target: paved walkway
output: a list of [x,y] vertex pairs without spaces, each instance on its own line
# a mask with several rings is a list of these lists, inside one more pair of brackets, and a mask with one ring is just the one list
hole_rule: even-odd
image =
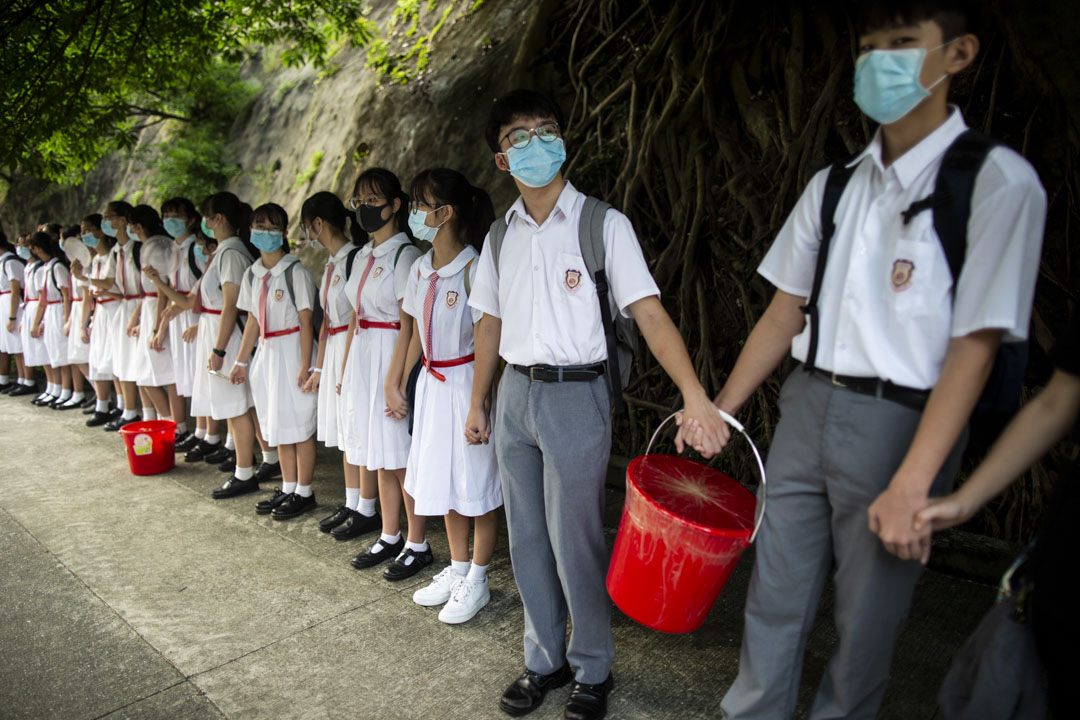
[[[522,614],[503,535],[490,572],[492,603],[467,625],[452,628],[437,621],[437,610],[414,606],[410,595],[449,559],[441,522],[430,524],[436,566],[404,584],[389,584],[375,571],[358,572],[347,563],[364,541],[340,543],[319,532],[316,521],[343,501],[340,462],[333,453],[320,452],[314,489],[322,507],[314,514],[284,523],[254,515],[252,504],[269,493],[216,502],[208,494],[223,478],[210,466],[180,464],[168,475],[140,478],[129,474],[120,436],[83,427],[83,415],[40,410],[21,398],[0,399],[0,718],[159,718],[505,718],[497,708],[498,696],[521,669]],[[608,717],[647,720],[717,717],[716,706],[736,672],[743,603],[751,558],[745,556],[703,629],[673,637],[646,629],[615,613],[616,683]],[[932,718],[936,689],[953,653],[991,602],[992,588],[929,572],[918,590],[912,617],[899,645],[882,718]],[[809,645],[800,713],[804,712],[835,637],[828,595]],[[559,718],[568,690],[555,691],[535,718]],[[620,495],[612,491],[609,504],[611,538],[618,518]]]

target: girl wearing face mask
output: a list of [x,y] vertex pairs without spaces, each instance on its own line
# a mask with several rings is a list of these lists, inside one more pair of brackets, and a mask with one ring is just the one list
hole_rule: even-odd
[[314,470],[317,397],[302,390],[309,378],[314,350],[313,308],[318,300],[314,280],[296,257],[290,254],[286,236],[288,217],[284,209],[273,203],[260,206],[254,211],[250,240],[261,256],[245,273],[238,298],[238,307],[249,314],[243,339],[230,373],[230,381],[236,385],[250,384],[263,439],[277,449],[282,475],[282,488],[271,497],[256,504],[257,514],[271,514],[276,521],[296,517],[314,508],[316,501],[311,485]]
[[[6,312],[0,325],[0,373],[0,393],[7,394],[17,391],[20,395],[29,392],[23,390],[29,383],[24,380],[29,377],[23,361],[21,336],[17,332],[22,313],[22,287],[25,262],[18,254],[16,246],[11,244],[5,234],[0,229],[0,312]],[[15,360],[18,374],[12,378],[7,376],[11,355]]]
[[41,280],[38,303],[31,322],[31,337],[43,338],[49,363],[45,366],[47,380],[55,386],[51,399],[35,403],[41,406],[57,407],[72,397],[71,382],[71,369],[67,362],[67,339],[63,333],[63,328],[70,310],[71,303],[68,268],[57,241],[47,233],[37,232],[30,239],[30,250],[42,264],[38,270]]
[[[91,257],[89,250],[83,241],[81,226],[75,225],[65,230],[62,248],[69,264],[69,284],[71,300],[71,308],[63,329],[63,333],[67,342],[67,359],[72,377],[72,396],[68,401],[59,406],[59,410],[71,410],[84,407],[86,403],[85,383],[88,373],[89,349],[88,336],[83,333],[87,326],[83,324],[83,308],[88,292],[85,283],[74,270],[75,266],[82,267],[90,263]],[[95,401],[91,397],[90,404]]]
[[[366,241],[366,235],[356,220],[351,218],[340,199],[330,192],[319,192],[307,199],[302,208],[301,223],[311,243],[325,249],[329,255],[321,279],[319,298],[323,311],[323,318],[314,370],[305,386],[305,392],[318,393],[318,415],[317,438],[329,448],[344,448],[342,423],[340,417],[340,399],[336,391],[344,359],[353,300],[345,291],[349,278],[363,269],[355,262],[361,246],[352,240]],[[346,500],[334,513],[320,521],[320,530],[344,541],[380,529],[383,523],[376,510],[378,478],[376,470],[364,470],[348,462],[343,456]]]
[[[115,273],[110,267],[114,240],[101,230],[102,218],[101,214],[91,214],[84,218],[81,225],[83,243],[90,249],[92,256],[88,267],[83,267],[78,263],[72,263],[72,274],[85,284],[80,321],[77,328],[89,344],[88,378],[93,383],[97,397],[91,418],[85,423],[90,427],[102,426],[110,420],[109,396],[114,383],[111,329],[115,326],[119,303],[117,294],[101,288],[102,284],[111,284],[111,279]],[[122,393],[117,387],[117,399],[122,399]]]
[[387,405],[398,410],[404,407],[405,362],[412,333],[412,317],[400,309],[410,268],[421,252],[412,244],[408,230],[408,199],[394,173],[377,168],[363,172],[355,183],[352,201],[360,226],[371,238],[355,257],[352,275],[346,283],[345,294],[353,301],[340,384],[342,434],[347,462],[359,469],[362,497],[373,498],[369,471],[377,471],[382,518],[382,535],[370,548],[353,558],[352,563],[358,569],[373,567],[385,561],[394,560],[383,576],[390,581],[409,577],[433,561],[424,533],[424,521],[413,513],[411,500],[405,496],[409,538],[402,538],[398,524],[410,441],[406,420],[386,413]]
[[[433,248],[415,263],[409,277],[402,309],[415,318],[413,347],[422,348],[424,368],[416,382],[412,442],[405,482],[405,491],[413,500],[417,516],[444,515],[452,561],[428,586],[413,593],[414,602],[427,607],[445,604],[438,617],[449,625],[469,621],[490,599],[485,571],[493,555],[498,525],[497,509],[503,504],[494,445],[467,445],[464,430],[471,398],[474,369],[474,327],[484,313],[467,306],[470,281],[485,236],[495,217],[492,203],[486,191],[472,186],[459,172],[443,168],[423,171],[413,182],[410,225],[416,238],[430,241]],[[469,542],[470,518],[476,525],[470,565]]]
[[36,384],[33,380],[33,368],[48,365],[48,355],[43,338],[35,337],[31,334],[33,322],[39,303],[40,284],[44,278],[40,271],[44,265],[31,251],[30,242],[32,233],[20,239],[17,251],[18,256],[26,262],[23,271],[23,280],[24,296],[21,315],[17,326],[23,350],[24,368],[31,383],[23,385],[28,389],[12,391],[17,395],[36,395],[31,402],[35,404],[45,401],[52,401],[61,394],[59,390],[53,395],[53,383],[49,380],[43,393],[37,394]]
[[103,213],[102,230],[105,235],[117,239],[112,251],[110,265],[113,275],[108,281],[92,281],[99,289],[115,292],[118,302],[110,335],[113,345],[112,351],[113,371],[120,383],[123,400],[123,409],[121,415],[104,425],[105,431],[117,432],[122,426],[139,419],[139,405],[140,397],[136,383],[138,371],[138,341],[131,323],[137,322],[139,316],[135,312],[142,297],[141,273],[137,263],[139,240],[128,233],[127,215],[132,209],[131,205],[122,201],[108,203]]

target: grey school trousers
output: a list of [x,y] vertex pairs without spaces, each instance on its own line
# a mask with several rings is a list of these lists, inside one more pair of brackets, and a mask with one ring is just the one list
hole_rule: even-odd
[[[604,377],[588,382],[545,383],[535,382],[508,367],[500,382],[493,434],[500,469],[513,570],[524,608],[524,666],[537,673],[550,674],[569,661],[579,682],[597,685],[607,678],[615,655],[611,628],[611,603],[604,585],[609,559],[603,532],[604,486],[611,444],[609,393]],[[566,644],[567,612],[573,621],[570,642]]]
[[[887,486],[909,447],[922,413],[891,401],[854,393],[806,373],[800,365],[785,382],[780,397],[781,415],[767,460],[768,494],[765,518],[756,542],[754,566],[745,611],[745,627],[737,679],[722,701],[721,708],[731,720],[788,720],[795,711],[804,651],[828,572],[835,567],[835,619],[838,641],[813,702],[809,718],[874,718],[883,698],[895,642],[903,626],[922,567],[918,561],[903,561],[888,553],[868,525],[868,507]],[[966,440],[965,433],[936,479],[930,493],[937,496],[950,490]]]

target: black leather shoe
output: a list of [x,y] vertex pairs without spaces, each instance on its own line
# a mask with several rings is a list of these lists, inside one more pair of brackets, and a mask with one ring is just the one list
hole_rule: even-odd
[[[235,454],[234,456],[227,459],[216,466],[219,471],[227,473],[233,473],[236,467],[235,458]],[[256,477],[256,479],[261,481],[261,478]]]
[[271,517],[275,520],[284,520],[296,517],[315,508],[317,504],[314,494],[304,497],[294,492],[278,505],[271,513]]
[[114,419],[121,417],[123,412],[123,408],[118,406],[112,409],[109,414]]
[[174,451],[179,452],[185,450],[182,446],[188,439],[194,437],[191,432],[185,432],[181,433],[177,433],[174,440]]
[[548,691],[565,686],[573,679],[573,672],[568,663],[561,668],[551,674],[545,675],[534,672],[526,668],[523,674],[510,684],[501,697],[500,706],[503,712],[513,716],[521,716],[532,712],[542,704],[545,696]]
[[202,440],[198,440],[185,454],[184,461],[190,463],[197,462],[205,460],[206,456],[215,451],[220,447],[220,443],[210,444]]
[[284,492],[280,489],[276,489],[272,497],[258,502],[255,507],[257,514],[262,515],[270,514],[274,509],[291,495]]
[[135,417],[125,420],[121,418],[117,418],[111,421],[104,426],[107,432],[116,432],[122,427],[128,424],[140,421],[140,416],[136,415]]
[[39,395],[30,401],[32,405],[37,406],[43,406],[51,403],[54,398],[51,396],[47,396],[47,399]]
[[215,499],[224,499],[258,491],[260,486],[257,481],[253,478],[249,480],[241,480],[232,475],[222,486],[212,491],[212,497]]
[[591,685],[577,682],[574,685],[566,705],[564,715],[565,720],[599,720],[605,717],[607,708],[607,700],[613,686],[613,678],[610,674],[603,683]]
[[345,541],[382,529],[382,519],[377,512],[371,516],[365,516],[358,512],[350,510],[351,515],[342,523],[331,530],[331,534],[336,540]]
[[[425,567],[429,566],[433,561],[433,556],[430,547],[426,550],[418,552],[408,548],[398,555],[392,563],[384,570],[383,577],[388,581],[395,582],[412,577]],[[409,562],[409,558],[413,559]]]
[[203,459],[206,464],[217,465],[229,459],[234,459],[235,461],[234,451],[227,449],[222,442],[213,452],[206,455]]
[[9,391],[7,394],[12,397],[16,397],[25,396],[38,393],[35,385],[18,385],[17,387]]
[[383,548],[378,552],[372,552],[370,548],[351,559],[351,564],[358,569],[364,569],[373,567],[385,561],[393,559],[401,552],[404,547],[404,537],[400,537],[396,543],[388,544],[380,540],[378,543]]
[[0,394],[4,394],[11,390],[16,383],[10,381],[6,383],[0,384]]
[[319,523],[319,528],[321,532],[330,533],[333,529],[347,520],[353,511],[343,504],[330,516],[322,519]]
[[81,401],[77,403],[73,403],[69,400],[55,406],[55,409],[65,411],[79,409],[82,405]]
[[188,432],[183,437],[183,439],[178,439],[175,445],[175,450],[185,452],[195,447],[201,440],[200,438],[196,437],[194,433]]
[[86,426],[91,427],[96,427],[104,425],[110,422],[110,416],[106,413],[95,412],[91,418],[86,422]]
[[262,462],[255,472],[255,477],[261,482],[269,481],[275,478],[281,478],[281,473],[280,462],[276,462],[272,463]]

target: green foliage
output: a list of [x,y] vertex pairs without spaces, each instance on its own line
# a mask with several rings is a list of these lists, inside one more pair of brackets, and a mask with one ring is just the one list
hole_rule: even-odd
[[[368,44],[367,64],[393,83],[403,84],[423,74],[429,62],[432,43],[455,8],[459,6],[461,0],[397,0],[397,5],[386,26],[387,38],[373,37]],[[483,4],[483,0],[476,0],[458,14],[463,16],[474,11]],[[421,15],[426,12],[434,20],[427,31],[423,32]]]
[[320,166],[324,156],[324,152],[318,149],[313,155],[310,161],[308,169],[297,174],[295,185],[295,189],[301,189],[307,186],[312,181]]

